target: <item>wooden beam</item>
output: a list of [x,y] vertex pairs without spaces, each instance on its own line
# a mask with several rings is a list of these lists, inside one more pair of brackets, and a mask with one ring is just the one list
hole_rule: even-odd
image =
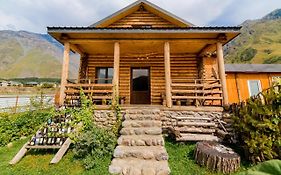
[[119,96],[119,72],[120,56],[120,46],[119,42],[115,42],[114,45],[114,66],[113,83],[113,95],[112,93],[113,97],[112,102],[113,104],[117,104],[118,103],[118,99],[117,99]]
[[215,49],[216,51],[216,44],[206,44],[206,46],[202,49],[200,50],[198,55],[196,56],[200,57],[204,57],[209,55],[210,57]]
[[53,164],[55,164],[59,162],[68,149],[71,143],[71,140],[68,138],[67,138],[63,145],[61,147],[58,151],[54,157],[51,161],[50,163]]
[[14,165],[15,164],[21,160],[28,150],[26,147],[28,145],[28,141],[27,144],[26,142],[20,150],[15,156],[9,163],[10,165]]
[[195,43],[199,43],[214,44],[219,41],[217,38],[88,38],[80,39],[82,38],[79,38],[75,39],[70,39],[64,40],[71,43],[72,44],[82,44],[97,43],[106,42],[111,43],[113,39],[114,40],[118,40],[120,42],[126,42],[143,41],[153,41],[151,40],[157,41],[164,42],[162,41],[176,42],[182,42]]
[[65,92],[64,94],[65,89],[65,85],[67,84],[68,75],[69,63],[69,58],[70,46],[69,42],[65,42],[67,43],[64,43],[64,52],[62,68],[61,81],[60,93],[59,100],[59,105],[63,105],[64,104]]
[[81,56],[84,55],[84,51],[80,48],[82,47],[80,47],[76,44],[70,44],[70,49],[75,52],[79,53]]
[[170,46],[169,42],[165,42],[164,45],[164,56],[165,72],[165,81],[166,97],[166,102],[168,108],[172,107],[172,102],[171,85],[171,76],[170,59]]
[[219,71],[219,75],[221,80],[223,95],[223,104],[226,105],[228,104],[228,97],[227,90],[226,79],[225,70],[223,54],[223,48],[222,43],[219,42],[216,44],[217,48],[217,56]]

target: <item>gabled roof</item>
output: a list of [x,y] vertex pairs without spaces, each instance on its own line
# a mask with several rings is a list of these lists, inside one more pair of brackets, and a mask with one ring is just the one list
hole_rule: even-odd
[[225,72],[232,72],[249,73],[281,73],[281,64],[226,64],[225,67]]
[[139,0],[134,3],[126,7],[107,17],[89,26],[90,27],[96,27],[94,28],[102,27],[106,27],[111,24],[119,20],[132,13],[140,8],[140,6],[143,6],[148,10],[154,13],[170,22],[175,24],[180,27],[189,27],[194,26],[192,23],[188,22],[161,8],[152,3],[145,0]]

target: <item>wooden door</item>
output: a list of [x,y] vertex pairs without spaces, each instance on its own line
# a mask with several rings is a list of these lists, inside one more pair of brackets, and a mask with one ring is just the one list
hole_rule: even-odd
[[148,68],[131,68],[131,104],[151,104],[150,97],[150,69]]

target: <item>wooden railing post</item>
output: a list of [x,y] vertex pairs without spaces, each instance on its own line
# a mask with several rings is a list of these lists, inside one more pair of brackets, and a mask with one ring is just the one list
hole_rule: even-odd
[[225,68],[224,64],[223,51],[222,43],[218,42],[217,43],[217,56],[219,72],[219,76],[221,80],[223,95],[223,105],[227,105],[228,103],[228,98],[226,82]]
[[119,42],[115,42],[114,45],[114,67],[113,82],[112,81],[113,85],[113,92],[112,101],[113,105],[118,103],[119,91],[119,72],[120,56],[120,46]]
[[67,84],[68,75],[69,65],[69,58],[70,46],[69,42],[65,42],[64,45],[64,49],[63,62],[62,67],[61,82],[60,93],[59,100],[59,104],[60,106],[64,104],[65,92],[64,94],[66,84]]
[[172,102],[171,85],[171,74],[170,70],[171,72],[170,65],[170,46],[169,42],[165,42],[164,45],[164,56],[165,72],[165,82],[166,98],[166,103],[168,108],[172,107]]

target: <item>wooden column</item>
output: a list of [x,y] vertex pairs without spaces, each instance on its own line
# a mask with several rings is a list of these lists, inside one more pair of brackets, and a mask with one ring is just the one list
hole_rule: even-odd
[[119,72],[120,56],[120,46],[119,42],[115,42],[114,45],[114,66],[113,83],[113,97],[112,102],[113,104],[117,104],[118,102],[118,98],[116,97],[119,97]]
[[225,68],[224,64],[223,51],[222,43],[218,42],[217,43],[217,57],[218,61],[219,75],[221,81],[223,94],[223,105],[227,105],[228,103],[228,98],[226,82]]
[[65,92],[64,94],[65,89],[65,85],[67,84],[68,75],[69,65],[69,60],[70,44],[67,42],[65,42],[64,45],[64,49],[63,62],[62,66],[61,83],[59,101],[59,105],[63,105],[64,104]]
[[170,46],[169,42],[165,42],[164,45],[164,56],[165,72],[165,85],[166,95],[166,99],[167,107],[172,107],[172,102],[171,85],[171,74],[170,70],[171,72],[170,65]]

